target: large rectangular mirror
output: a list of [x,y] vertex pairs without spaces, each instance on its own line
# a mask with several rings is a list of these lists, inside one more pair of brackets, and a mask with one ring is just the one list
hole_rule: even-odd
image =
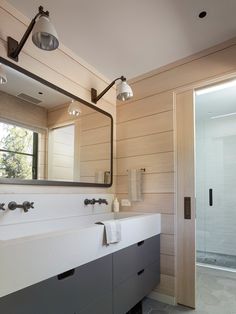
[[64,185],[97,186],[108,187],[112,185],[112,159],[113,123],[112,116],[108,113],[81,99],[65,91],[0,57],[1,68],[6,73],[7,83],[0,85],[0,183],[21,184]]

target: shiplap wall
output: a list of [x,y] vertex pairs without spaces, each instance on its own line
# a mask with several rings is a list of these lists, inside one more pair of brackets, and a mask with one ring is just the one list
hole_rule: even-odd
[[[111,156],[110,143],[111,132],[110,130],[111,126],[111,122],[110,117],[105,116],[94,112],[84,116],[81,120],[81,134],[80,157],[80,166],[81,180],[84,182],[97,182],[98,176],[97,178],[98,172],[102,172],[101,176],[104,176],[105,172],[110,170],[110,154]],[[94,152],[94,147],[96,149]]]
[[175,208],[174,203],[176,190],[174,184],[175,180],[174,155],[175,144],[174,139],[174,95],[177,90],[191,86],[197,86],[205,81],[214,80],[220,76],[229,75],[236,71],[236,39],[227,42],[152,72],[145,74],[130,81],[135,97],[127,103],[118,105],[117,113],[117,193],[119,198],[127,198],[128,185],[127,168],[147,168],[143,176],[143,201],[133,203],[131,207],[123,207],[122,210],[130,210],[146,212],[158,212],[162,214],[161,255],[161,284],[154,290],[160,294],[175,297],[176,293],[176,241]]
[[47,125],[47,111],[46,109],[29,103],[16,97],[0,91],[0,119],[7,121],[12,122],[20,123],[20,125],[24,126],[30,126],[34,128],[46,129]]

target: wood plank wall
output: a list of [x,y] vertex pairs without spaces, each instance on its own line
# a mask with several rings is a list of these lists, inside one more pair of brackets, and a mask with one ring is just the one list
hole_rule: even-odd
[[117,113],[117,194],[120,199],[127,198],[128,183],[126,170],[130,168],[147,168],[143,176],[143,201],[133,203],[131,207],[123,207],[122,210],[127,211],[157,212],[161,213],[162,221],[161,248],[161,284],[154,290],[161,294],[175,297],[176,293],[176,257],[176,234],[174,201],[176,192],[174,184],[175,180],[174,155],[174,94],[178,89],[201,84],[205,81],[213,80],[221,76],[230,74],[236,71],[236,40],[227,42],[158,70],[145,74],[130,81],[134,94],[134,98],[126,104],[118,104]]

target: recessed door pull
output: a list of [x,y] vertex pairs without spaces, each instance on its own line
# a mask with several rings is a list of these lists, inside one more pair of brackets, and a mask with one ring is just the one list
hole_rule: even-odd
[[57,276],[58,280],[62,280],[74,275],[75,271],[75,269],[72,269],[67,271],[63,273],[62,273]]
[[184,197],[184,219],[191,219],[191,197]]
[[137,274],[139,277],[143,272],[144,274],[144,269],[140,270]]
[[213,206],[213,189],[209,189],[209,206]]
[[143,240],[139,242],[138,241],[137,245],[140,246],[144,244],[144,240]]

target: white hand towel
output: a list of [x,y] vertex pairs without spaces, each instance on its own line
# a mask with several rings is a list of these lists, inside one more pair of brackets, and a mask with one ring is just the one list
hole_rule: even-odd
[[96,172],[95,175],[95,183],[103,183],[104,185],[104,171],[100,170]]
[[108,245],[113,243],[117,243],[121,241],[121,225],[119,221],[111,220],[106,220],[108,221],[103,221],[96,223],[99,224],[103,224],[104,226],[105,236],[106,244]]
[[141,201],[142,199],[142,174],[140,169],[129,169],[128,172],[128,197],[130,201]]

